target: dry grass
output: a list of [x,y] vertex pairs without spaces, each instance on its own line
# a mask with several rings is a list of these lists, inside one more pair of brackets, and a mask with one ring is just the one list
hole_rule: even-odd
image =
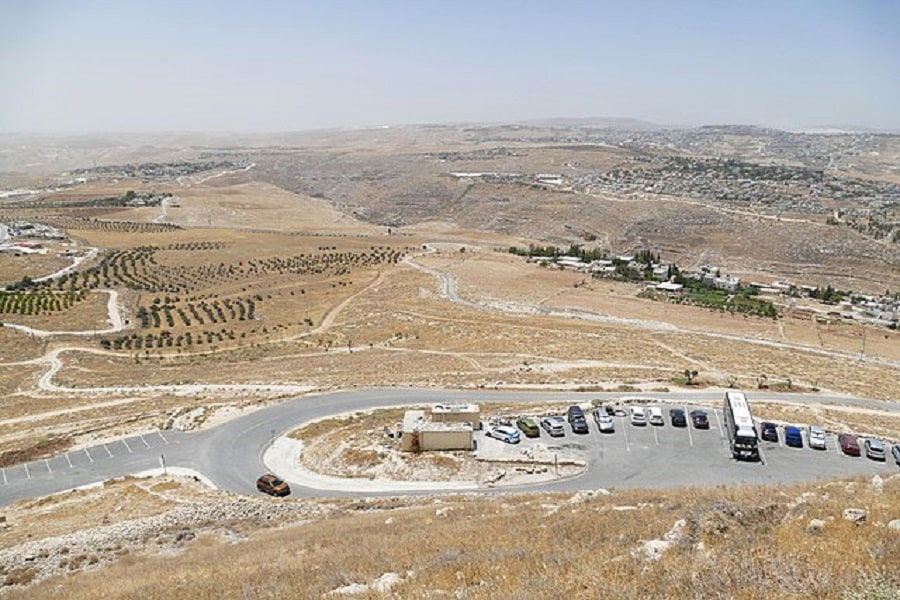
[[[737,487],[712,490],[627,491],[594,498],[532,495],[381,502],[386,510],[374,511],[371,503],[312,523],[254,534],[249,541],[233,544],[204,540],[177,557],[159,556],[119,563],[101,570],[51,579],[9,597],[140,599],[318,597],[350,583],[369,583],[386,573],[397,573],[402,578],[389,595],[404,598],[598,598],[646,599],[714,597],[744,599],[796,597],[842,598],[873,577],[884,590],[900,590],[900,536],[882,524],[898,517],[899,477],[887,480],[881,493],[868,484],[838,482],[790,488]],[[678,520],[685,520],[680,539],[656,561],[645,559],[638,550],[644,541],[663,538]],[[842,519],[842,509],[853,506],[868,510],[868,522],[857,526]],[[815,517],[825,522],[820,535],[807,533],[807,523]],[[359,598],[386,597],[372,590]]]

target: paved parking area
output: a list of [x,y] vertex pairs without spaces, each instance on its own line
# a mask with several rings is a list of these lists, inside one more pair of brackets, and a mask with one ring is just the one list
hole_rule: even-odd
[[[39,460],[0,469],[0,507],[21,498],[32,498],[159,467],[164,453],[167,464],[200,472],[221,489],[256,495],[254,480],[267,469],[261,457],[274,439],[303,423],[343,413],[384,407],[451,401],[489,403],[583,404],[597,398],[618,402],[636,398],[653,403],[667,409],[682,402],[720,402],[721,391],[713,390],[629,395],[628,399],[617,393],[543,392],[385,388],[366,390],[351,390],[309,395],[254,411],[207,430],[191,433],[169,431],[133,436]],[[843,455],[837,450],[835,437],[829,436],[827,450],[796,449],[773,443],[762,443],[763,461],[757,464],[734,461],[727,451],[721,425],[721,414],[710,410],[710,430],[674,428],[670,425],[635,427],[616,416],[616,433],[600,434],[591,415],[587,416],[591,433],[575,436],[567,426],[566,437],[552,439],[543,432],[538,441],[582,456],[589,466],[584,474],[572,478],[505,488],[510,491],[576,491],[604,487],[661,487],[742,483],[789,483],[841,476],[899,472],[890,455],[885,463]],[[900,411],[900,404],[819,394],[803,397],[818,402]],[[293,497],[334,497],[334,491],[305,486],[292,486]],[[755,392],[752,400],[797,401],[797,395]],[[377,495],[363,490],[344,494],[361,497]],[[434,493],[425,487],[420,493]]]
[[[588,414],[589,434],[574,434],[567,423],[565,437],[550,437],[542,428],[540,438],[523,438],[519,445],[511,445],[479,434],[479,446],[506,446],[491,449],[491,456],[520,455],[522,450],[542,444],[561,457],[585,460],[588,464],[587,472],[561,488],[698,486],[745,483],[789,483],[842,476],[900,472],[890,455],[889,443],[887,460],[883,462],[845,455],[841,452],[835,435],[828,434],[827,450],[809,449],[804,429],[804,448],[785,447],[783,430],[779,427],[779,443],[759,441],[761,462],[738,461],[732,457],[724,430],[721,410],[706,409],[710,424],[709,430],[692,427],[672,427],[668,417],[668,409],[677,405],[660,405],[665,415],[665,425],[633,426],[625,416],[615,416],[615,433],[600,433],[592,414]],[[688,412],[697,406],[682,407]]]
[[99,468],[117,466],[128,468],[144,464],[146,469],[161,465],[161,458],[172,444],[180,444],[185,434],[178,432],[167,431],[137,435],[66,452],[48,459],[43,459],[0,469],[0,487],[34,479],[36,484],[41,480],[77,478],[81,473],[93,473]]

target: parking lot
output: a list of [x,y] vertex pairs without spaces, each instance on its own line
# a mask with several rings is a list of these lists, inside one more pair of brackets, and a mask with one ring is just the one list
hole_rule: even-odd
[[74,486],[79,484],[79,475],[86,472],[92,472],[98,469],[119,471],[124,475],[135,470],[159,467],[162,463],[161,457],[181,443],[184,433],[176,431],[157,432],[149,433],[115,440],[66,452],[51,458],[0,468],[0,487],[28,481],[38,484],[43,480],[72,480]]
[[664,411],[665,425],[631,425],[628,417],[621,414],[614,416],[615,433],[601,433],[591,412],[586,411],[589,434],[575,434],[567,421],[564,437],[552,437],[542,429],[538,438],[528,438],[522,435],[520,444],[508,444],[485,436],[483,431],[477,436],[479,448],[487,448],[491,456],[518,456],[526,449],[544,445],[561,459],[585,460],[588,464],[587,472],[573,480],[573,487],[651,487],[748,483],[786,483],[842,476],[900,472],[890,453],[890,444],[886,444],[888,458],[883,462],[870,460],[864,456],[852,457],[841,452],[836,435],[828,433],[826,450],[816,450],[809,448],[805,429],[803,449],[785,446],[783,428],[779,426],[779,442],[759,441],[761,461],[757,462],[738,461],[732,458],[723,424],[721,411],[705,408],[709,418],[709,429],[698,429],[689,423],[687,427],[672,427],[668,412],[669,408],[682,408],[687,413],[698,407],[668,404],[658,404]]

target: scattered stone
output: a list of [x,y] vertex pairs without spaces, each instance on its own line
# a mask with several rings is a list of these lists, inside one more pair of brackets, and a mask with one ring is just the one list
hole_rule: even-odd
[[389,517],[389,518],[385,520],[384,524],[387,525],[392,525],[395,523],[395,519],[393,517]]
[[866,522],[867,515],[867,511],[865,509],[855,508],[846,508],[843,512],[843,518],[846,520],[860,525]]
[[688,540],[689,536],[687,530],[687,521],[684,519],[680,519],[675,522],[670,530],[665,534],[664,539],[671,542],[678,544],[682,543]]
[[602,489],[584,491],[578,492],[568,499],[567,504],[578,504],[583,503],[602,495],[609,495],[610,491],[600,488]]
[[818,519],[811,519],[808,524],[806,530],[808,534],[815,535],[819,535],[823,530],[825,525],[825,521]]
[[435,511],[435,515],[440,517],[442,516],[446,516],[452,509],[452,507],[442,507],[444,508],[440,508]]
[[655,540],[644,541],[638,553],[639,557],[651,561],[658,561],[673,543],[671,541],[655,539]]
[[884,479],[879,475],[877,474],[872,477],[871,484],[872,488],[877,492],[882,492],[884,488]]
[[389,572],[383,574],[372,583],[371,588],[381,593],[389,592],[391,588],[402,581],[402,577],[398,573]]
[[900,531],[900,519],[894,519],[887,524],[888,528],[896,531]]

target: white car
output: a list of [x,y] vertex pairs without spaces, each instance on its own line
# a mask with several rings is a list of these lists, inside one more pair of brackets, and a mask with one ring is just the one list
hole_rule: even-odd
[[664,425],[663,415],[662,410],[658,407],[651,407],[648,409],[649,417],[649,423],[653,425]]
[[600,432],[606,432],[611,433],[615,431],[614,420],[605,410],[601,408],[594,411],[594,417]]
[[489,429],[485,434],[486,436],[511,444],[516,444],[520,442],[520,434],[518,430],[512,427],[506,426],[497,426]]
[[541,427],[552,437],[560,437],[565,435],[565,420],[561,417],[555,416],[553,417],[546,417],[540,420]]
[[821,426],[813,425],[808,426],[808,443],[810,448],[824,450],[826,449],[826,435],[824,430]]
[[630,409],[630,421],[632,425],[639,426],[645,426],[647,423],[646,415],[642,407],[632,406]]

